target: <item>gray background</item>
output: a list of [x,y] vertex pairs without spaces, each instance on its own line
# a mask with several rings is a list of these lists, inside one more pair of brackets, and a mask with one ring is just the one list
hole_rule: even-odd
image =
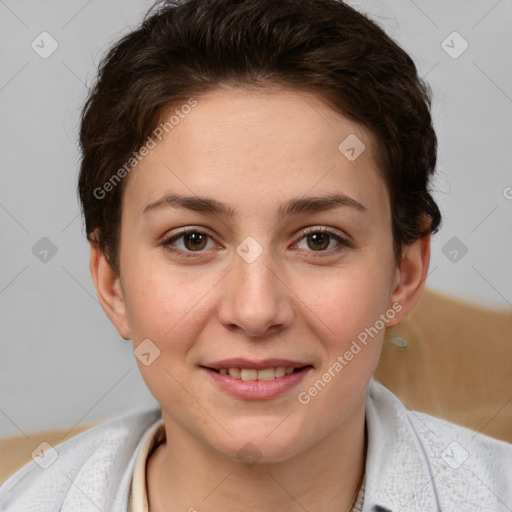
[[[79,112],[99,60],[110,44],[135,25],[152,2],[141,0],[45,0],[0,0],[0,98],[1,118],[0,225],[2,242],[0,273],[1,350],[0,363],[0,436],[25,435],[44,428],[71,428],[111,417],[137,404],[155,402],[142,381],[129,342],[123,341],[105,316],[96,298],[88,267],[89,254],[75,192],[78,165],[77,134]],[[445,220],[441,231],[434,237],[428,286],[452,296],[492,308],[512,309],[512,180],[511,163],[512,75],[511,66],[512,34],[512,0],[437,0],[425,1],[395,0],[386,2],[348,2],[380,23],[410,54],[434,90],[433,114],[439,141],[439,172],[434,191]],[[56,51],[44,60],[30,45],[45,30],[59,43]],[[465,43],[457,36],[446,39],[455,30],[470,46],[455,59]],[[47,237],[58,251],[54,254],[41,252],[48,246]],[[47,38],[44,49],[51,48]]]

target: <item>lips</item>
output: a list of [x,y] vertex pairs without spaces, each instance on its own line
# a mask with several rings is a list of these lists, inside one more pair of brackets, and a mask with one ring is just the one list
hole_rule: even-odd
[[273,399],[299,385],[313,368],[312,364],[301,366],[283,366],[262,368],[258,369],[250,368],[225,367],[220,365],[241,364],[255,366],[264,366],[270,363],[285,364],[293,363],[299,365],[304,363],[280,359],[282,360],[250,361],[230,360],[220,361],[212,364],[221,367],[217,369],[205,366],[199,366],[218,388],[239,399],[250,400],[266,400]]

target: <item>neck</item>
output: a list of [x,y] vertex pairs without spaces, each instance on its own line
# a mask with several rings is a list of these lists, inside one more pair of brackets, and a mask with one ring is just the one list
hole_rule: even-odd
[[366,456],[365,402],[363,398],[343,422],[327,436],[312,445],[306,450],[279,462],[247,464],[231,459],[208,447],[175,424],[169,416],[163,414],[167,440],[173,440],[159,446],[148,460],[147,474],[148,499],[151,512],[197,511],[204,512],[224,511],[229,512],[243,510],[255,512],[277,509],[284,512],[294,512],[308,510],[321,510],[325,512],[347,512],[351,510],[363,480]]

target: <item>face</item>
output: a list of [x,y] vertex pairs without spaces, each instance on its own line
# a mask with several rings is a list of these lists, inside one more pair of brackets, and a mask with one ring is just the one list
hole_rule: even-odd
[[[134,347],[146,342],[149,364],[137,363],[147,386],[161,406],[168,432],[186,433],[198,443],[225,456],[236,458],[239,450],[250,442],[258,448],[262,462],[283,460],[305,450],[342,428],[356,410],[362,411],[365,390],[378,360],[384,332],[383,321],[391,326],[398,319],[395,290],[400,279],[393,253],[389,196],[378,169],[372,139],[362,127],[329,109],[315,95],[286,91],[251,92],[223,87],[197,98],[197,104],[131,172],[123,195],[120,253],[120,276],[116,286],[122,299],[113,318],[119,330],[132,338]],[[289,384],[263,382],[257,395],[258,382],[235,381],[203,367],[250,367],[244,363],[218,363],[234,357],[253,362],[279,358],[307,368],[281,378]],[[196,199],[206,198],[226,211],[217,211]],[[196,200],[180,205],[175,196],[190,196]],[[315,201],[336,195],[337,202]]]

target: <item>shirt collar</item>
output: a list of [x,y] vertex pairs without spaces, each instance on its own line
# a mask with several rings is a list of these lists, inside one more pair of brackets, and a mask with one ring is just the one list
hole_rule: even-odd
[[408,412],[396,396],[372,378],[367,389],[366,414],[368,441],[366,464],[366,489],[364,499],[363,512],[392,512],[407,511],[438,512],[439,506],[433,483],[433,475],[428,461],[408,416]]

